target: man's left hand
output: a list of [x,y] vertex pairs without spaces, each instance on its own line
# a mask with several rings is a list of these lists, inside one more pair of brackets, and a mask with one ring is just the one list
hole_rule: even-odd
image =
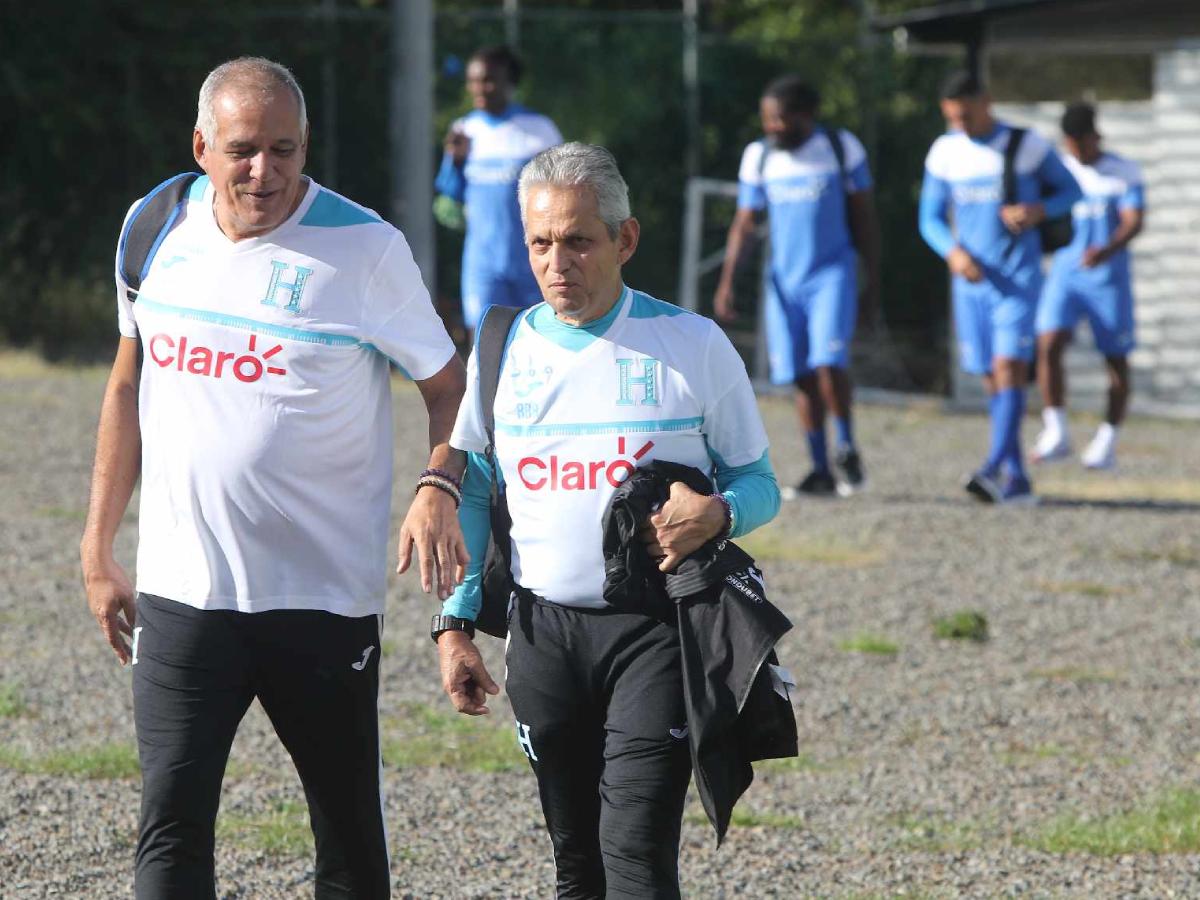
[[1105,262],[1112,255],[1106,246],[1097,246],[1093,245],[1086,248],[1082,256],[1080,264],[1082,268],[1087,269],[1095,268]]
[[1020,234],[1040,224],[1045,218],[1044,206],[1040,203],[1022,203],[1002,206],[1000,212],[1000,216],[1006,228],[1014,234]]
[[684,558],[721,532],[725,525],[725,504],[713,495],[698,494],[679,481],[671,485],[669,498],[658,511],[650,516],[640,535],[651,558],[659,561],[659,571],[671,573]]
[[464,579],[466,566],[470,559],[459,523],[453,498],[437,487],[426,486],[419,489],[400,529],[398,574],[404,574],[411,564],[414,544],[417,552],[422,589],[429,594],[435,586],[440,599],[446,599]]

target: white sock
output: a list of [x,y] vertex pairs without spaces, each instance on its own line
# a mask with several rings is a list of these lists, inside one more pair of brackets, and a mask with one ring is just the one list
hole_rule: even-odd
[[1094,439],[1094,443],[1105,448],[1106,450],[1115,447],[1117,436],[1117,427],[1107,422],[1103,422],[1098,428]]
[[1057,435],[1066,435],[1066,419],[1064,407],[1045,407],[1042,412],[1043,421],[1045,429],[1050,432]]

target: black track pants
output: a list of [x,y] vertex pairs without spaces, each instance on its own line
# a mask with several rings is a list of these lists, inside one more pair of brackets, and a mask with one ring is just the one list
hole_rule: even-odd
[[277,611],[254,613],[200,610],[169,600],[141,593],[137,601],[133,683],[135,718],[143,782],[135,883],[137,900],[211,900],[214,896],[214,827],[224,770],[237,725],[256,696],[295,763],[305,789],[316,846],[315,897],[366,900],[389,897],[390,878],[381,802],[377,699],[380,620],[375,616],[352,618],[319,611]]
[[679,898],[678,853],[684,799],[691,774],[676,627],[639,615],[606,610],[575,609],[533,601],[511,621],[506,687],[517,722],[517,737],[536,774],[542,807],[554,849],[559,898]]

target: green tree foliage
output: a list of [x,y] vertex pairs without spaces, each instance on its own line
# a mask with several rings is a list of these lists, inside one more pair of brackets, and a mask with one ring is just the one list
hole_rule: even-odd
[[[0,152],[7,178],[0,182],[0,263],[8,290],[0,300],[0,331],[13,344],[37,343],[49,356],[108,354],[115,338],[112,279],[113,249],[123,216],[133,201],[162,179],[195,166],[189,145],[197,88],[211,66],[243,52],[271,57],[289,64],[306,90],[313,133],[308,170],[318,179],[385,214],[389,212],[388,80],[389,66],[388,0],[338,0],[344,15],[331,24],[316,0],[261,4],[246,0],[216,0],[191,6],[137,3],[132,0],[48,0],[21,6],[0,31],[0,78],[9,124]],[[758,135],[757,98],[767,80],[788,69],[806,73],[823,91],[827,120],[859,132],[872,150],[885,226],[886,302],[895,321],[941,320],[945,279],[937,262],[915,237],[915,201],[924,151],[939,129],[931,90],[945,63],[894,57],[886,40],[865,46],[856,3],[837,0],[715,0],[701,4],[702,174],[733,180],[742,148]],[[644,238],[627,277],[640,287],[670,300],[676,296],[687,132],[681,58],[683,35],[679,0],[523,0],[519,45],[529,70],[519,99],[554,118],[567,138],[604,143],[614,151],[626,175]],[[440,0],[436,3],[436,145],[430,147],[430,178],[437,163],[441,135],[453,117],[467,110],[461,64],[478,45],[505,40],[505,24],[498,1]],[[439,288],[446,310],[456,306],[461,236],[439,228]],[[336,98],[336,130],[327,102]]]

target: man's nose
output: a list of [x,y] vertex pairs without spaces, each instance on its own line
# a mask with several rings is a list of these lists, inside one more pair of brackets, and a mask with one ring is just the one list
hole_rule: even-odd
[[550,253],[550,267],[551,271],[558,274],[564,273],[571,268],[571,255],[566,247],[563,243],[555,241],[551,244]]
[[252,178],[260,181],[265,178],[268,170],[268,165],[267,153],[264,151],[253,155],[250,159],[250,174]]

